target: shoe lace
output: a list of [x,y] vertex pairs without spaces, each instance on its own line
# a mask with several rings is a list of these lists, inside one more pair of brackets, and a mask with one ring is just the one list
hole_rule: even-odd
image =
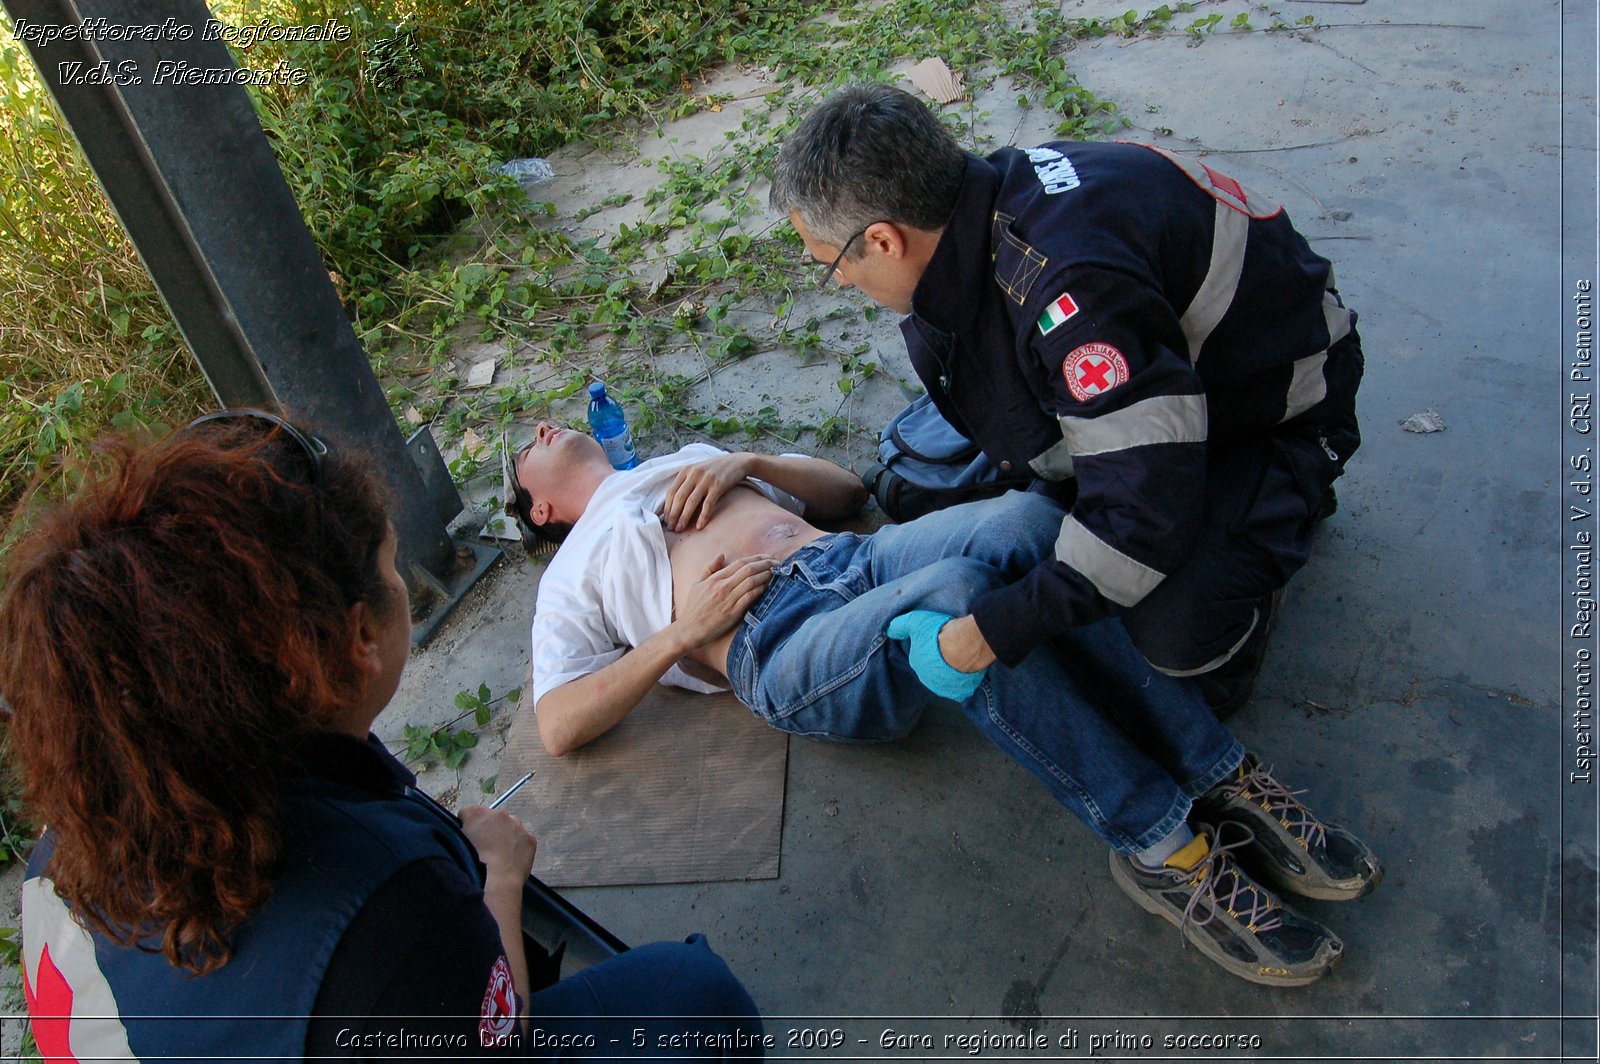
[[[1242,825],[1230,824],[1245,836],[1237,841],[1225,844],[1220,841],[1220,828],[1211,830],[1211,845],[1207,854],[1186,873],[1187,882],[1193,889],[1179,925],[1180,934],[1186,925],[1205,926],[1221,911],[1244,923],[1252,933],[1269,931],[1283,926],[1280,918],[1274,914],[1280,907],[1273,896],[1245,876],[1230,853],[1254,841],[1254,833]],[[1204,917],[1196,917],[1195,913],[1202,898],[1209,904]]]
[[1240,769],[1240,775],[1226,786],[1225,791],[1229,799],[1242,798],[1259,806],[1277,819],[1308,853],[1323,844],[1326,834],[1324,825],[1296,797],[1305,790],[1289,790],[1273,777],[1270,766],[1263,767],[1251,757]]

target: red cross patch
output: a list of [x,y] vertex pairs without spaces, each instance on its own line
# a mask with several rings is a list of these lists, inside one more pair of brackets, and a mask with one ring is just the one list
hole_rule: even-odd
[[1084,402],[1128,380],[1130,373],[1126,359],[1117,348],[1103,342],[1091,342],[1075,349],[1067,355],[1063,363],[1063,372],[1070,391],[1078,401]]
[[487,1047],[505,1044],[511,1033],[517,1018],[517,1001],[510,969],[506,958],[503,954],[496,961],[491,970],[489,982],[480,1012],[479,1038],[481,1046]]

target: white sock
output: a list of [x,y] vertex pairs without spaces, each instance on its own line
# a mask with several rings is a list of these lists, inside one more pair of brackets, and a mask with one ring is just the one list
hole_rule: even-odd
[[1149,847],[1135,852],[1133,856],[1146,868],[1151,869],[1161,868],[1166,859],[1193,841],[1195,835],[1185,822],[1170,834]]

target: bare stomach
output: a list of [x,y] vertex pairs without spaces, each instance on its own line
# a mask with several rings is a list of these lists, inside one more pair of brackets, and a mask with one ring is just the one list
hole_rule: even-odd
[[[777,505],[754,488],[736,487],[723,497],[705,528],[666,535],[669,561],[671,568],[675,617],[689,588],[701,579],[720,554],[728,563],[752,555],[767,555],[779,561],[825,533]],[[727,655],[736,625],[729,632],[688,655],[689,660],[714,672],[717,678],[725,680]]]

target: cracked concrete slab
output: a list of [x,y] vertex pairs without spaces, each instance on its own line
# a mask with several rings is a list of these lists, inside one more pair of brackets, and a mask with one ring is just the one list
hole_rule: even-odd
[[[1593,202],[1559,222],[1564,167],[1593,169],[1593,87],[1561,94],[1553,79],[1562,41],[1593,38],[1591,5],[1397,2],[1281,6],[1290,19],[1312,9],[1324,27],[1307,35],[1240,33],[1081,42],[1065,54],[1081,82],[1135,123],[1120,135],[1189,150],[1280,201],[1336,268],[1345,299],[1360,312],[1368,365],[1361,401],[1365,439],[1309,566],[1291,588],[1256,698],[1233,725],[1318,810],[1366,835],[1388,863],[1388,882],[1356,904],[1304,903],[1346,939],[1346,961],[1331,978],[1296,993],[1263,989],[1227,979],[1115,891],[1100,844],[953,712],[933,715],[909,740],[881,749],[792,742],[781,877],[770,882],[579,890],[572,896],[631,942],[704,930],[747,982],[779,1035],[810,1017],[882,1017],[840,1022],[863,1056],[918,1056],[919,1034],[1004,1032],[1140,1054],[1140,1039],[1229,1032],[1260,1038],[1258,1052],[1290,1057],[1584,1052],[1594,1041],[1554,1019],[1592,997],[1594,960],[1593,794],[1564,782],[1559,567],[1561,384],[1550,341],[1559,334],[1563,291],[1564,246],[1594,228]],[[789,352],[767,351],[705,375],[694,394],[700,409],[814,411],[831,403],[832,364],[797,368]],[[521,581],[492,622],[420,656],[459,677],[489,671],[512,683],[526,625],[528,566],[512,562],[501,579]],[[891,314],[872,322],[827,322],[829,343],[866,342],[882,367],[851,416],[880,420],[904,401],[892,380],[909,374]],[[577,150],[557,159],[559,219],[625,189],[641,199],[656,176],[641,165],[614,172]],[[1049,139],[1054,122],[1002,83],[974,95],[975,146]],[[739,118],[724,110],[641,139],[638,158],[710,151]],[[1450,429],[1419,437],[1399,422],[1431,406]],[[793,314],[821,317],[853,296],[809,295]],[[1068,15],[1113,17],[1121,3],[1067,3]],[[673,372],[705,373],[696,353],[678,353]],[[1223,2],[1204,7],[1231,17],[1258,8]],[[592,219],[611,227],[635,201]]]

